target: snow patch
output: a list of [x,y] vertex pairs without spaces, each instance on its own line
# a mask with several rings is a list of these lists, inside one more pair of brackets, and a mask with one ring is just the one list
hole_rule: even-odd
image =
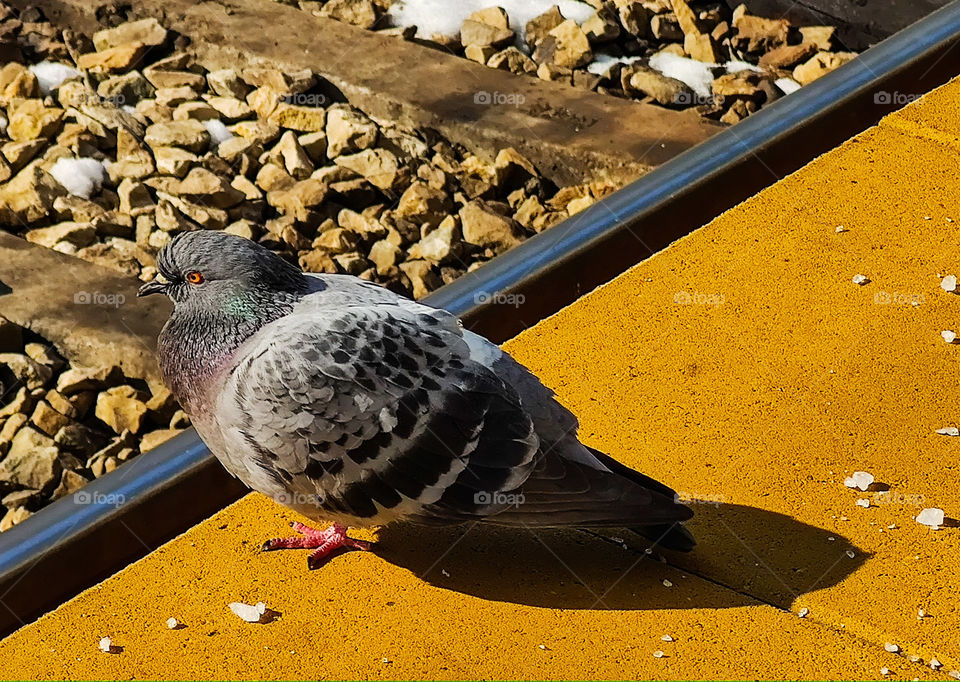
[[726,63],[724,66],[728,74],[737,73],[743,71],[751,71],[761,73],[765,70],[752,64],[742,61],[734,60]]
[[698,95],[705,98],[712,96],[712,83],[714,78],[712,70],[719,65],[707,63],[661,51],[649,58],[649,66],[664,75],[682,81]]
[[608,71],[610,67],[617,63],[626,64],[631,64],[640,59],[640,56],[632,56],[616,57],[612,55],[604,53],[596,53],[594,61],[587,66],[587,71],[593,74],[602,76]]
[[70,66],[65,64],[47,61],[43,61],[37,64],[27,67],[37,78],[42,95],[46,96],[61,85],[65,81],[71,78],[78,77],[82,75],[80,71]]
[[104,165],[98,160],[90,158],[60,158],[51,169],[50,174],[73,195],[79,196],[88,199],[101,187],[107,176]]
[[586,3],[573,0],[502,0],[494,4],[487,0],[460,0],[454,3],[447,0],[399,0],[392,4],[387,14],[393,26],[417,26],[417,36],[424,38],[439,35],[454,37],[458,36],[463,22],[473,12],[489,8],[495,4],[507,12],[511,28],[522,38],[527,22],[549,10],[552,5],[556,4],[565,18],[581,23],[594,14],[595,8]]
[[802,87],[800,83],[789,77],[784,77],[775,80],[774,84],[786,95],[792,94]]
[[[664,50],[651,56],[648,63],[649,67],[668,77],[681,81],[693,90],[699,97],[708,98],[712,96],[712,85],[714,78],[714,70],[722,67],[728,75],[744,71],[764,72],[763,70],[746,62],[734,60],[724,64],[710,63],[680,56]],[[600,75],[612,64],[617,61],[627,64],[637,60],[637,57],[614,58],[610,55],[598,54],[596,61],[587,67],[588,71]]]
[[211,146],[215,148],[221,143],[234,137],[230,132],[222,121],[214,119],[204,120],[202,125],[206,128],[211,138]]

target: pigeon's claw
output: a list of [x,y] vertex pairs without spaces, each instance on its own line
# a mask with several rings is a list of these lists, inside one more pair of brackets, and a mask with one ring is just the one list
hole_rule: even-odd
[[338,550],[348,551],[352,550],[367,551],[371,548],[371,542],[350,538],[346,532],[346,528],[338,524],[334,524],[324,530],[318,530],[294,521],[291,525],[299,535],[291,537],[269,539],[262,545],[262,551],[269,551],[281,549],[315,549],[308,557],[308,568],[313,569],[318,568]]

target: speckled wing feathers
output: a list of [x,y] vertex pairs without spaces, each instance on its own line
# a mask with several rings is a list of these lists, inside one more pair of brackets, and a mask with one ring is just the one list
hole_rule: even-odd
[[531,472],[539,444],[530,419],[523,411],[518,397],[491,370],[469,359],[469,348],[441,317],[386,305],[348,307],[325,314],[295,314],[275,322],[232,372],[220,397],[220,419],[236,424],[248,451],[245,462],[252,462],[280,488],[312,493],[326,511],[366,519],[411,515],[434,503],[448,510],[495,512],[494,505],[475,505],[476,492],[516,488]]

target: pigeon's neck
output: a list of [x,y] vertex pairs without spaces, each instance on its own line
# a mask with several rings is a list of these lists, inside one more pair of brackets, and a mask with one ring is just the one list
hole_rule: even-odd
[[265,325],[288,314],[299,299],[299,294],[275,295],[269,300],[238,299],[218,310],[197,309],[189,307],[176,309],[164,327],[159,338],[158,353],[162,372],[169,388],[192,417],[207,403],[204,398],[219,373],[229,362],[242,344]]

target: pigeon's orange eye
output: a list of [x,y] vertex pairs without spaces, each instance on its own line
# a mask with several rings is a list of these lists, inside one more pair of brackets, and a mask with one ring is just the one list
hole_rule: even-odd
[[196,271],[191,271],[186,276],[186,281],[190,283],[195,285],[200,284],[204,282],[204,278],[201,273]]

